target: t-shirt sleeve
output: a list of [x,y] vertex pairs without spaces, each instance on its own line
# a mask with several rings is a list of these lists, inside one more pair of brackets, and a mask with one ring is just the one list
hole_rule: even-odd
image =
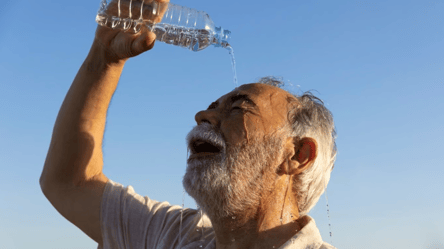
[[337,249],[337,248],[325,242],[323,242],[323,243],[319,249]]
[[126,187],[109,179],[104,191],[101,204],[101,214],[100,218],[103,242],[101,248],[106,249],[119,249],[166,248],[176,248],[179,241],[178,231],[181,218],[181,206],[172,206],[167,202],[159,202],[140,195],[135,192],[132,186]]

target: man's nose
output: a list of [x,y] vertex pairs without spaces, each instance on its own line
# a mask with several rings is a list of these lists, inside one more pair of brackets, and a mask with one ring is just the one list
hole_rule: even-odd
[[195,115],[195,119],[197,123],[197,125],[199,125],[204,122],[210,123],[211,124],[215,127],[218,127],[219,123],[219,118],[217,114],[214,110],[204,110],[199,112]]

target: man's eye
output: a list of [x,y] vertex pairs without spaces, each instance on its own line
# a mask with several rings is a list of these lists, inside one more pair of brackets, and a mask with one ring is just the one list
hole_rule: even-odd
[[217,107],[217,103],[215,102],[214,102],[211,104],[210,105],[207,109],[207,110],[214,109]]

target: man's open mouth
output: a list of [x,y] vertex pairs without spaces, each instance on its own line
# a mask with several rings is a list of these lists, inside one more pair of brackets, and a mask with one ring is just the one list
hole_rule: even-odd
[[198,156],[203,156],[216,154],[221,152],[221,148],[218,146],[208,141],[204,141],[200,139],[195,139],[197,140],[192,141],[190,145],[191,156],[195,157]]

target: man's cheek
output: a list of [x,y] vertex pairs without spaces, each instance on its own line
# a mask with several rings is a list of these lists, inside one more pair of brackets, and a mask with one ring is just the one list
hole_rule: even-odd
[[238,123],[243,124],[243,120],[241,120],[237,122],[226,122],[221,128],[224,134],[228,144],[235,145],[242,143],[247,139],[247,130],[246,130],[244,125],[238,125],[240,124]]

